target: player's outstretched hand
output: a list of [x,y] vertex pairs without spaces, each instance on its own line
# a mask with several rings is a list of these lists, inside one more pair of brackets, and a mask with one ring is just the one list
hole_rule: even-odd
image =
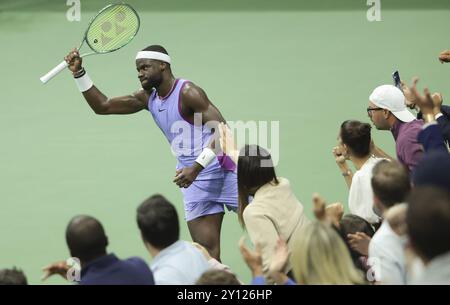
[[189,187],[196,178],[200,172],[203,168],[199,164],[194,162],[194,165],[180,169],[176,171],[175,179],[172,181],[175,183],[181,188],[185,188]]
[[82,68],[82,59],[77,49],[75,48],[66,56],[65,56],[64,60],[69,64],[68,68],[74,73],[80,71]]

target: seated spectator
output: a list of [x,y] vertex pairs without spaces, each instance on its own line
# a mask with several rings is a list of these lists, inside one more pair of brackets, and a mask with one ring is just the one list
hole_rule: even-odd
[[27,280],[25,275],[22,270],[20,270],[14,267],[13,269],[1,269],[0,272],[0,285],[28,285]]
[[[358,122],[360,121],[349,120],[342,123],[340,129],[338,140],[339,144],[333,150],[336,162],[349,188],[349,197],[348,204],[350,213],[363,218],[373,225],[377,223],[381,220],[373,211],[373,193],[371,185],[372,169],[379,161],[384,159],[375,157],[371,152],[371,128],[369,124]],[[346,161],[347,159],[351,161],[356,168],[356,172],[352,173]]]
[[413,182],[415,186],[431,185],[443,188],[449,190],[450,188],[450,154],[446,152],[439,151],[435,151],[428,154],[423,158],[422,162],[420,162],[413,175]]
[[[72,218],[66,229],[66,240],[71,256],[80,260],[81,274],[79,281],[79,285],[154,285],[153,275],[146,262],[137,257],[121,260],[112,253],[107,255],[108,239],[101,223],[96,219],[90,216],[83,215]],[[66,278],[71,267],[64,260],[50,265],[44,268],[45,273],[42,280],[44,280],[53,275],[58,274]]]
[[[368,251],[369,243],[375,232],[371,224],[364,219],[356,215],[350,214],[344,216],[339,222],[338,232],[341,236],[346,244],[350,252],[350,254],[354,263],[357,268],[365,272],[367,272],[370,268],[367,263],[368,255]],[[355,246],[354,240],[356,239],[359,240],[358,244],[359,248]],[[365,246],[361,246],[364,242]]]
[[[348,250],[341,238],[331,226],[342,216],[342,205],[334,204],[329,207],[325,208],[325,202],[318,194],[313,197],[314,203],[314,211],[316,218],[320,220],[306,225],[295,237],[294,246],[290,260],[293,267],[294,275],[298,284],[364,284],[365,282],[361,273],[354,267]],[[274,254],[270,263],[269,270],[271,276],[277,284],[292,285],[296,283],[281,271],[288,261],[289,252],[286,243],[280,239],[277,243]],[[257,243],[255,251],[251,251],[246,247],[241,238],[240,249],[243,257],[252,272],[253,278],[252,284],[257,285],[266,283],[262,275],[262,265],[259,245]]]
[[[261,248],[264,274],[268,277],[269,265],[278,239],[284,239],[291,248],[293,235],[301,229],[308,221],[303,210],[303,206],[296,197],[292,190],[289,180],[281,177],[277,178],[270,154],[263,148],[256,145],[246,145],[240,151],[237,164],[239,206],[238,211],[238,217],[241,224],[247,231],[251,240],[254,245],[259,244]],[[222,151],[229,156],[236,156],[234,142],[230,131],[222,124],[220,126]],[[291,269],[288,263],[283,272],[288,273]],[[228,139],[225,144],[223,139]],[[253,198],[252,202],[248,198]]]
[[[406,242],[405,238],[395,233],[387,221],[384,221],[379,229],[375,234],[369,244],[369,260],[373,261],[376,281],[382,284],[405,284],[407,277],[405,263],[404,247]],[[407,172],[404,166],[397,162],[380,161],[373,169],[372,186],[374,194],[374,209],[380,216],[384,216],[387,211],[396,204],[403,203],[411,188],[409,177]]]
[[[272,255],[277,241],[280,238],[286,241],[290,248],[293,240],[292,236],[302,228],[308,221],[304,213],[303,205],[298,200],[292,190],[290,183],[287,179],[276,176],[274,167],[267,164],[261,167],[262,162],[267,161],[271,163],[271,158],[268,152],[264,149],[255,145],[250,146],[246,145],[243,149],[244,152],[240,155],[238,163],[238,181],[239,203],[238,215],[242,225],[247,231],[253,244],[259,243],[262,251],[263,265],[263,271],[267,274],[270,261]],[[287,264],[285,271],[287,273],[291,268]],[[249,202],[249,196],[253,196],[253,200]],[[257,152],[255,156],[251,151]]]
[[297,237],[291,257],[291,261],[295,278],[298,284],[361,284],[365,283],[361,272],[357,271],[353,263],[348,250],[341,238],[330,226],[320,222],[315,222],[305,227]]
[[450,285],[450,194],[447,190],[435,187],[424,186],[415,188],[407,199],[409,206],[407,211],[406,220],[410,243],[413,249],[416,253],[423,261],[426,266],[421,276],[412,284],[440,285]]
[[157,285],[193,285],[197,280],[209,267],[208,262],[202,254],[195,246],[188,242],[179,240],[179,222],[177,212],[175,208],[167,199],[160,195],[153,195],[142,203],[137,210],[137,224],[140,230],[142,238],[146,247],[153,259],[151,263],[151,267]]
[[396,148],[397,158],[403,165],[407,167],[411,172],[421,159],[423,154],[423,150],[417,140],[417,136],[420,131],[423,124],[422,120],[416,120],[414,116],[408,111],[405,102],[405,97],[401,90],[394,86],[390,85],[383,85],[376,88],[369,97],[369,105],[367,112],[369,117],[378,130],[391,130],[396,143]]
[[241,285],[241,284],[238,280],[235,275],[231,273],[224,270],[220,270],[216,269],[214,270],[209,270],[202,274],[200,278],[197,280],[196,285]]

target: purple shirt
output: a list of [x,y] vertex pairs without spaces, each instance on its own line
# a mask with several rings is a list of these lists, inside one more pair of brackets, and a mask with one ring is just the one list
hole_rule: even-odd
[[[167,139],[171,146],[172,151],[178,160],[177,169],[192,166],[196,159],[209,143],[212,136],[211,129],[207,126],[202,124],[201,117],[199,117],[199,124],[195,125],[191,122],[184,118],[181,112],[181,93],[184,87],[189,81],[182,79],[176,79],[173,87],[166,97],[159,97],[155,89],[153,90],[148,103],[148,108],[156,123]],[[220,165],[227,164],[227,160],[222,157],[218,160],[217,158],[209,165],[199,173],[196,180],[202,180],[219,179],[224,177],[223,169]]]
[[396,150],[397,158],[399,162],[406,166],[410,172],[416,167],[423,155],[423,149],[417,139],[420,131],[422,130],[423,122],[422,120],[414,120],[408,123],[397,120],[393,127],[390,129],[393,135],[396,142]]

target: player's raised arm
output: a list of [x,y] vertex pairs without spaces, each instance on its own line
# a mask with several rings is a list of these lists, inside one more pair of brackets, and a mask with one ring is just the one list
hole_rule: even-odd
[[112,114],[129,114],[137,112],[147,108],[147,102],[148,98],[147,93],[142,90],[138,91],[133,94],[119,97],[109,98],[102,93],[93,83],[82,66],[82,60],[77,50],[75,49],[68,54],[65,58],[66,62],[70,65],[68,67],[73,74],[78,87],[91,108],[97,114],[103,115]]

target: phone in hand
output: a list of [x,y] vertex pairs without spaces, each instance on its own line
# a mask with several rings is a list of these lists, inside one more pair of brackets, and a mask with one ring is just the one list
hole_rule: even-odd
[[402,90],[401,85],[401,81],[400,76],[398,70],[396,70],[396,71],[392,73],[392,77],[394,81],[394,85],[401,90]]

